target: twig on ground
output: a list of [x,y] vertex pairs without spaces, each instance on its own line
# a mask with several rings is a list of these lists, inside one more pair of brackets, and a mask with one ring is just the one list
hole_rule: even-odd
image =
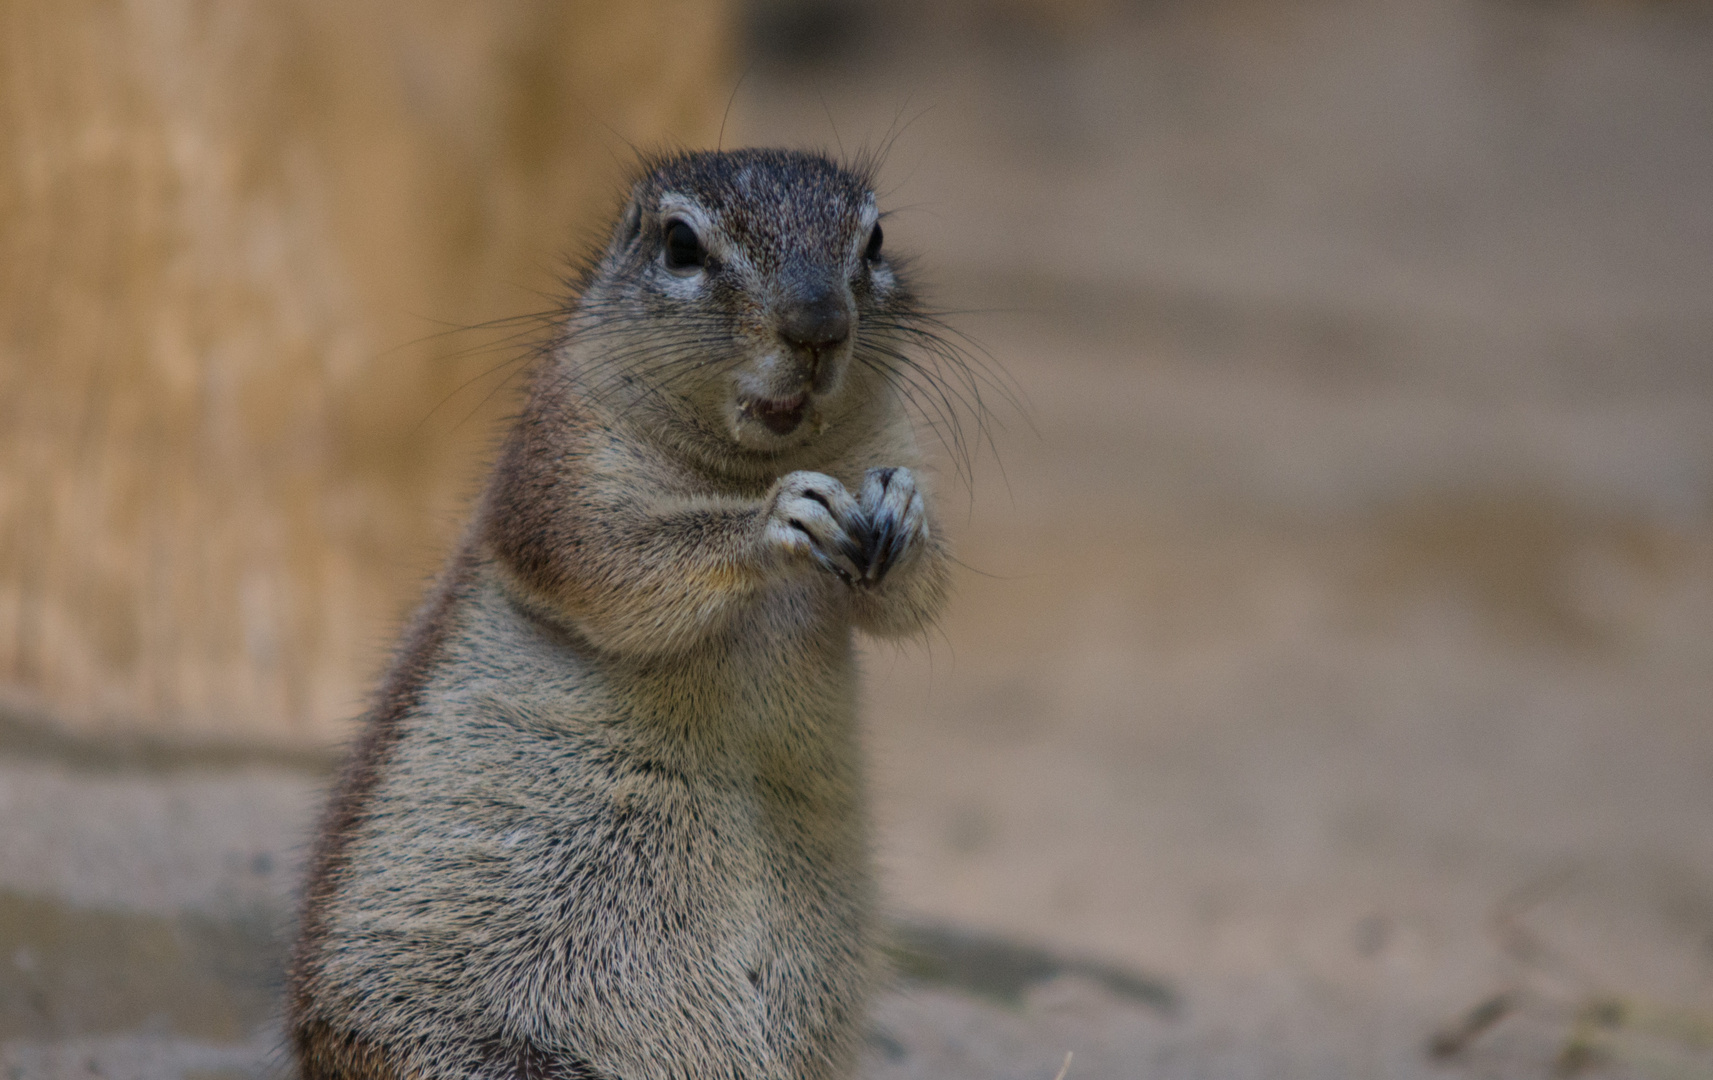
[[[1554,1075],[1571,1078],[1605,1062],[1623,1061],[1649,1075],[1713,1077],[1704,1065],[1683,1062],[1653,1063],[1647,1051],[1647,1036],[1655,1039],[1655,1047],[1695,1054],[1713,1047],[1713,1017],[1681,1006],[1646,1001],[1609,990],[1604,981],[1567,953],[1561,951],[1523,922],[1525,915],[1574,876],[1575,866],[1562,866],[1513,890],[1493,907],[1490,926],[1500,950],[1519,970],[1512,987],[1488,996],[1431,1035],[1425,1050],[1431,1059],[1444,1062],[1459,1055],[1504,1018],[1527,1007],[1531,1001],[1559,1008],[1569,1005],[1574,1012],[1553,1064]],[[1552,990],[1538,989],[1543,979]]]
[[1504,991],[1482,1000],[1455,1020],[1436,1031],[1429,1041],[1427,1054],[1435,1060],[1444,1060],[1460,1054],[1471,1043],[1513,1011],[1518,1003],[1518,994],[1514,991]]

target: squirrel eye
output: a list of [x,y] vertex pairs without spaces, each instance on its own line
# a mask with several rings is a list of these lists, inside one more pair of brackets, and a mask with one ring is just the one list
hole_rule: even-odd
[[878,223],[872,229],[865,251],[864,256],[868,261],[874,261],[879,258],[883,240],[883,233],[881,227]]
[[667,222],[664,235],[664,264],[669,270],[682,271],[704,266],[707,259],[707,253],[695,231],[690,225],[678,218]]

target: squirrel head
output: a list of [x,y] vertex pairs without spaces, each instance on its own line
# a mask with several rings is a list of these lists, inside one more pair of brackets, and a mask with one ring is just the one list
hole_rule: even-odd
[[690,438],[715,455],[776,458],[859,416],[903,362],[899,336],[908,332],[914,297],[887,251],[868,169],[843,167],[818,154],[777,150],[682,153],[645,162],[605,250],[586,271],[569,330],[567,354],[584,392],[645,415],[678,438]]

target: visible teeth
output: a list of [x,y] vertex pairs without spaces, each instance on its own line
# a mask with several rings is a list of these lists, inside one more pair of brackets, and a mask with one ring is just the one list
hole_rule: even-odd
[[806,396],[800,394],[788,398],[772,399],[760,398],[742,402],[740,406],[740,414],[750,415],[758,411],[777,413],[788,412],[802,409],[806,404]]
[[778,435],[785,435],[798,428],[804,420],[809,400],[808,394],[800,393],[780,399],[756,398],[738,402],[739,416],[762,424]]

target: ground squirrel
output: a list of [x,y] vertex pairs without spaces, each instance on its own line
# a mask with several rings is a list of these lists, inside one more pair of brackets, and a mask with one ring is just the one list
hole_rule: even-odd
[[876,917],[855,710],[853,628],[886,638],[918,634],[947,595],[948,553],[913,470],[919,463],[906,404],[912,389],[939,387],[916,347],[937,339],[900,266],[885,250],[870,170],[795,151],[680,152],[644,163],[606,246],[582,274],[461,546],[403,642],[329,808],[313,857],[288,990],[289,1032],[303,1079],[439,1077],[804,1080],[850,1076],[876,971]]

